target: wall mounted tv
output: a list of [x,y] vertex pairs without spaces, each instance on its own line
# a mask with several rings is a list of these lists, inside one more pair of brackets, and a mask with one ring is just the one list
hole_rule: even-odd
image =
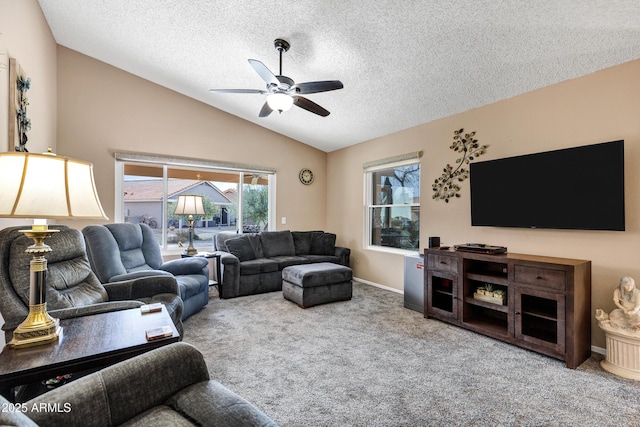
[[470,164],[471,209],[472,225],[508,227],[625,231],[624,176],[624,140],[474,163]]

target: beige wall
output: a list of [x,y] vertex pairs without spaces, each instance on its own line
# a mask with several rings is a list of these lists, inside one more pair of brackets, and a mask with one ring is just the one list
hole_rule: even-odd
[[[592,260],[592,312],[597,308],[613,309],[612,292],[621,276],[630,274],[640,282],[640,263],[638,259],[640,244],[640,196],[638,191],[640,156],[640,60],[629,63],[429,123],[328,154],[327,172],[329,188],[327,226],[338,233],[353,251],[352,260],[355,276],[392,288],[403,289],[403,255],[366,250],[363,246],[363,162],[423,149],[421,191],[421,248],[425,248],[428,236],[440,236],[444,244],[450,245],[472,241],[507,246],[510,252],[536,254]],[[457,154],[449,149],[454,130],[462,127],[469,131],[476,130],[479,143],[491,145],[481,161],[516,155],[617,140],[625,139],[626,232],[519,229],[470,226],[470,202],[468,181],[462,185],[462,197],[448,203],[433,201],[431,185],[446,163],[454,164]],[[603,334],[593,321],[592,330],[592,344],[605,347]]]
[[[113,150],[121,150],[241,163],[277,169],[276,228],[281,229],[312,229],[325,228],[326,183],[326,153],[248,122],[69,49],[58,46],[58,152],[62,154],[93,162],[97,187],[105,211],[112,221],[114,217],[114,167]],[[304,167],[312,168],[316,179],[312,185],[306,186],[298,181],[298,171]],[[287,225],[281,225],[281,217],[287,217]]]
[[56,149],[56,44],[36,0],[15,1],[11,0],[0,0],[0,151],[13,151],[13,145],[8,142],[8,122],[9,58],[15,58],[31,81],[31,87],[27,92],[29,103],[26,114],[32,120],[32,128],[28,133],[27,150],[37,153],[46,151],[49,146]]

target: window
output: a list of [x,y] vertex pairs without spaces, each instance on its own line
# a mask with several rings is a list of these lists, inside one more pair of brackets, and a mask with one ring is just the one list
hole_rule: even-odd
[[194,218],[194,232],[193,243],[197,250],[211,251],[215,234],[222,231],[245,232],[256,232],[270,229],[273,207],[272,198],[275,175],[272,171],[244,170],[238,167],[222,167],[218,164],[211,165],[201,161],[194,161],[190,164],[176,164],[169,159],[141,159],[133,154],[116,153],[117,179],[116,222],[147,223],[154,231],[161,248],[169,250],[186,248],[189,238],[187,217],[174,214],[176,203],[179,195],[193,194],[202,195],[206,214]]
[[368,233],[368,246],[378,246],[419,252],[420,191],[420,168],[419,159],[400,162],[381,164],[383,165],[365,167],[366,188],[366,210]]

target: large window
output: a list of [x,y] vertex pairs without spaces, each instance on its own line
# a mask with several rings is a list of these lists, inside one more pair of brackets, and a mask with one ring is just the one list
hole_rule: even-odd
[[211,251],[215,234],[223,231],[244,232],[256,232],[270,229],[273,208],[272,197],[275,175],[272,171],[243,170],[239,168],[218,169],[213,165],[176,165],[169,162],[161,162],[156,159],[152,162],[138,162],[134,160],[116,161],[118,172],[116,214],[116,222],[146,223],[154,230],[159,244],[165,250],[179,250],[188,246],[188,218],[174,213],[178,196],[189,194],[202,195],[206,214],[194,218],[194,246],[201,251]]
[[368,230],[368,245],[415,251],[419,251],[420,189],[420,166],[418,159],[373,167],[365,168],[367,191],[366,211]]

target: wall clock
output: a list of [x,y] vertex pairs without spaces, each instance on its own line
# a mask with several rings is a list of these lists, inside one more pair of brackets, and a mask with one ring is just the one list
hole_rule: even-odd
[[306,185],[308,185],[312,183],[314,179],[314,177],[313,172],[309,169],[303,168],[299,173],[299,178],[302,183]]

